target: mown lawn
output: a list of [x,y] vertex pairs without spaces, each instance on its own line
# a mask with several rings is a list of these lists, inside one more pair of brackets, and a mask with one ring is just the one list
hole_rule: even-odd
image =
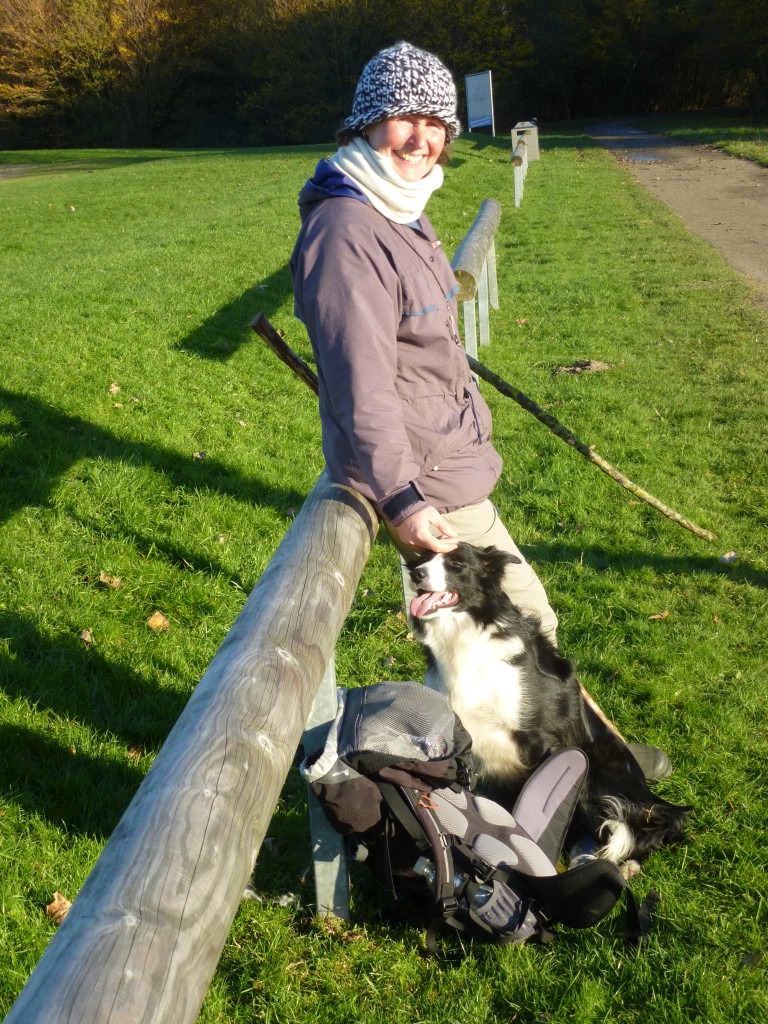
[[[424,958],[423,936],[382,918],[372,885],[355,874],[352,922],[339,928],[313,917],[305,795],[295,771],[289,775],[253,880],[259,899],[243,902],[200,1017],[201,1022],[429,1022],[738,1022],[763,1020],[768,1012],[766,965],[766,601],[768,533],[765,438],[768,430],[764,357],[768,326],[750,285],[635,182],[609,155],[573,129],[543,135],[541,160],[530,167],[523,204],[514,210],[507,143],[465,136],[429,212],[451,254],[486,196],[499,198],[505,207],[497,240],[500,304],[483,359],[654,496],[719,536],[711,544],[676,526],[614,484],[512,402],[486,388],[506,469],[494,498],[544,581],[560,617],[560,646],[577,662],[580,676],[627,737],[663,745],[677,769],[658,792],[697,808],[685,847],[655,855],[631,886],[640,899],[652,887],[663,899],[649,948],[634,957],[622,946],[620,911],[589,932],[564,931],[549,947],[468,947],[462,965],[445,968]],[[33,173],[0,182],[0,343],[0,960],[0,1010],[7,1012],[55,930],[43,911],[56,889],[73,898],[322,467],[314,403],[306,387],[252,337],[248,322],[261,309],[306,359],[310,348],[292,313],[287,262],[298,225],[295,195],[324,148],[255,151],[4,153],[0,163],[37,162]],[[378,538],[337,649],[337,676],[347,685],[421,677],[423,656],[407,635],[394,550]],[[583,358],[608,363],[611,369],[591,374],[552,373]],[[156,633],[146,621],[159,610],[171,627]]]

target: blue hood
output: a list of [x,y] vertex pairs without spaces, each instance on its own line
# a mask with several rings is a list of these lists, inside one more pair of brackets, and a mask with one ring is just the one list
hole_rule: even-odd
[[328,198],[352,198],[366,203],[370,202],[355,182],[332,165],[327,158],[323,158],[318,163],[313,177],[308,180],[299,193],[298,202],[302,221],[313,205]]

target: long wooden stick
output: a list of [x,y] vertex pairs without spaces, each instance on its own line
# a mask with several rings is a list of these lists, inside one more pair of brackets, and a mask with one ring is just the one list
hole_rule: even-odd
[[[512,399],[546,426],[562,440],[627,490],[671,520],[703,539],[713,541],[717,536],[693,523],[665,505],[637,484],[632,482],[530,398],[487,368],[473,357],[467,356],[471,370],[505,396]],[[302,378],[317,395],[318,389],[317,377],[312,369],[292,350],[272,326],[263,313],[259,313],[251,324],[251,328],[262,337],[275,354]]]
[[505,396],[511,398],[545,425],[554,433],[623,487],[667,517],[701,538],[711,541],[717,539],[714,534],[693,523],[665,505],[638,485],[627,478],[553,417],[547,413],[531,399],[487,368],[469,355],[470,369]]
[[251,329],[261,336],[271,350],[305,382],[316,395],[318,394],[318,379],[316,374],[306,362],[288,345],[271,324],[263,312],[259,312],[250,325]]

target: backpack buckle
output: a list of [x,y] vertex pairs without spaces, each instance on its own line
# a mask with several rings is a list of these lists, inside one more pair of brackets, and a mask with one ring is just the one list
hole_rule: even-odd
[[443,918],[448,918],[454,915],[458,909],[459,903],[457,899],[453,896],[449,897],[445,897],[439,900],[439,909]]
[[488,882],[496,869],[487,862],[474,856],[471,860],[472,870],[477,880],[482,883]]

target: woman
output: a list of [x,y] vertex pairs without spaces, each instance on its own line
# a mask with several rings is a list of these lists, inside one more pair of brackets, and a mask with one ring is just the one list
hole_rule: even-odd
[[[542,585],[501,522],[489,496],[501,473],[502,461],[491,443],[491,415],[471,374],[457,330],[456,279],[424,210],[431,193],[442,185],[449,144],[460,132],[455,84],[449,72],[436,56],[403,41],[377,54],[365,67],[357,86],[352,111],[338,136],[339,148],[333,158],[321,160],[298,197],[302,225],[291,260],[296,315],[306,324],[317,368],[323,451],[330,477],[363,493],[376,505],[396,546],[407,560],[422,551],[448,552],[460,541],[509,549],[522,560],[507,570],[505,589],[516,606],[539,617],[543,628],[556,644],[557,619]],[[663,751],[633,743],[630,747],[649,779],[665,777],[671,769]],[[585,692],[586,701],[607,726],[614,728]]]
[[456,90],[450,73],[434,55],[402,41],[374,57],[364,68],[355,94],[353,110],[339,134],[340,150],[328,160],[321,160],[299,197],[302,226],[291,261],[297,315],[307,326],[318,371],[324,457],[331,477],[360,491],[375,503],[396,545],[407,558],[425,550],[450,552],[460,540],[503,547],[523,560],[511,568],[506,586],[518,607],[537,614],[554,640],[558,622],[540,582],[517,548],[488,499],[503,464],[491,443],[491,415],[471,374],[457,331],[456,279],[424,210],[431,193],[443,183],[442,165],[448,161],[448,145],[459,133]]

